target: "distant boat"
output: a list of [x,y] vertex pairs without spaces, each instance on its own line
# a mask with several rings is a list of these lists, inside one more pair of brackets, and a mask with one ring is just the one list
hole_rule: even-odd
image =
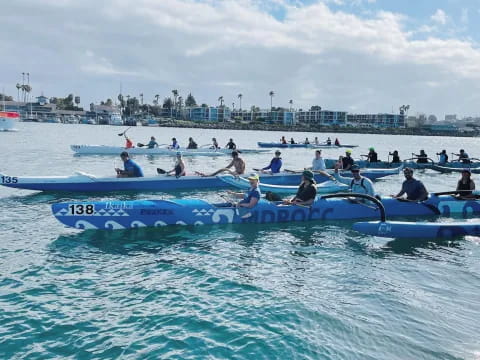
[[111,125],[122,126],[124,125],[120,113],[112,113],[110,116],[109,124]]
[[19,131],[15,127],[20,117],[19,113],[15,112],[10,112],[0,111],[0,131]]

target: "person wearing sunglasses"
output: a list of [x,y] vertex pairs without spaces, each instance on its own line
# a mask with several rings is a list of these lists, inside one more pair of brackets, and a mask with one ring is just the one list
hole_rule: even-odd
[[375,194],[372,181],[365,177],[361,176],[360,171],[360,167],[355,163],[350,169],[353,178],[343,177],[339,175],[339,165],[335,165],[334,175],[335,179],[340,182],[344,184],[349,185],[352,193],[366,194],[371,196],[375,196]]

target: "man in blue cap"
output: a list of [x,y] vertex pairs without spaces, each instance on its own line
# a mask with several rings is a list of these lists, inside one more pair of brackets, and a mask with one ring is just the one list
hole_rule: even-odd
[[334,175],[335,179],[340,182],[344,184],[349,185],[352,193],[366,194],[371,196],[375,196],[375,194],[372,181],[369,179],[360,175],[360,167],[355,163],[350,169],[352,174],[352,178],[343,177],[339,175],[338,166],[335,166]]

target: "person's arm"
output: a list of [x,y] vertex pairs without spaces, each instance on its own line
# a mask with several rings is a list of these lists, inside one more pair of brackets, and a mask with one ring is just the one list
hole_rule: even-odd
[[426,200],[428,197],[428,192],[422,182],[421,186],[422,190],[421,188],[422,194],[420,198],[420,201]]
[[334,178],[338,181],[342,183],[350,186],[351,184],[352,179],[350,178],[344,177],[340,175],[337,166],[334,171]]
[[243,203],[239,202],[237,206],[239,207],[252,208],[258,204],[259,198],[254,196],[252,196],[249,203]]
[[260,170],[268,170],[272,168],[272,166],[273,160],[271,160],[270,164],[266,167],[265,167]]
[[232,160],[229,165],[226,166],[227,169],[231,168],[234,164],[234,160]]
[[475,190],[475,184],[473,180],[470,180],[470,190]]

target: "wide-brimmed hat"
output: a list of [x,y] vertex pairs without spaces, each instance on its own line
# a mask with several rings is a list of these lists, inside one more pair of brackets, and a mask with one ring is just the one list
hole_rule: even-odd
[[314,175],[312,171],[308,170],[304,170],[302,174],[306,179],[312,181],[314,179]]
[[259,180],[259,175],[255,173],[251,173],[247,178],[249,180]]

